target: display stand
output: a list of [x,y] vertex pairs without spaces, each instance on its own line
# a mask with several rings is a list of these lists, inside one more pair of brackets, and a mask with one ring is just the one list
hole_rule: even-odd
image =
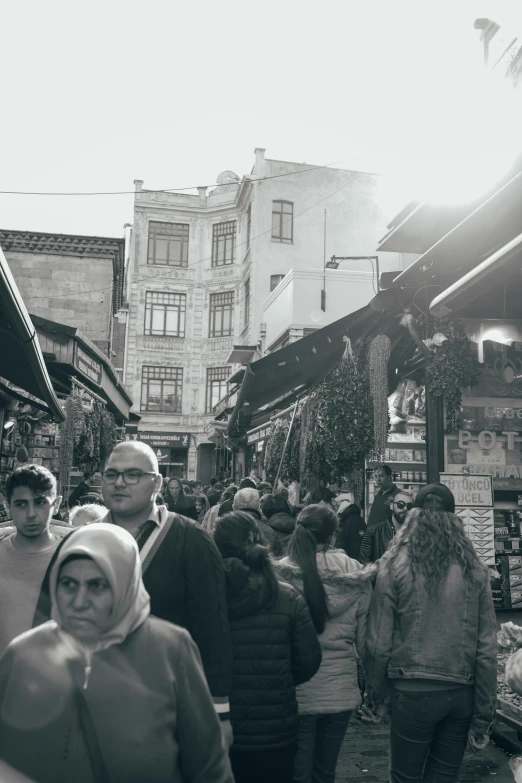
[[449,488],[455,497],[455,513],[462,519],[466,534],[472,543],[478,556],[487,566],[495,566],[494,514],[493,509],[493,482],[491,474],[462,474],[440,473],[440,482]]

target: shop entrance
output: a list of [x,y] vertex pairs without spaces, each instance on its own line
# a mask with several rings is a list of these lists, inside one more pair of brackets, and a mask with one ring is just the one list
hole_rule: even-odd
[[155,448],[154,450],[158,459],[160,473],[165,478],[169,478],[173,476],[177,477],[181,479],[186,479],[187,475],[187,455],[188,453],[186,449],[177,449]]

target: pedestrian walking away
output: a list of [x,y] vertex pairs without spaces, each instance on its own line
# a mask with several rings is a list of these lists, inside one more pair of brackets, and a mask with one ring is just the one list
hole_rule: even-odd
[[328,506],[316,504],[306,507],[298,517],[296,528],[289,544],[288,556],[278,562],[275,573],[295,587],[304,597],[310,610],[322,651],[322,663],[316,675],[308,682],[297,688],[300,721],[293,783],[334,783],[339,754],[352,712],[362,703],[358,677],[357,656],[364,660],[366,648],[367,619],[372,592],[371,583],[375,570],[374,566],[365,569],[355,560],[351,559],[342,551],[331,547],[337,528],[337,516]]
[[449,783],[457,780],[467,743],[474,749],[484,748],[488,743],[496,701],[497,660],[496,625],[488,568],[480,561],[464,531],[460,518],[448,512],[428,509],[413,509],[389,549],[381,560],[369,617],[366,683],[368,702],[379,716],[391,711],[390,776],[392,783],[418,783],[425,781],[443,780]]
[[218,720],[204,675],[199,652],[187,631],[150,615],[150,600],[143,584],[138,546],[132,536],[118,525],[99,523],[79,528],[63,544],[49,577],[53,619],[13,640],[0,664],[0,758],[35,782],[138,783],[232,783],[233,779]]
[[[187,629],[198,646],[207,680],[227,743],[231,741],[228,696],[230,685],[232,658],[226,601],[224,571],[220,555],[213,541],[200,525],[191,520],[156,505],[155,498],[162,482],[156,455],[146,443],[131,441],[117,445],[110,456],[102,478],[103,497],[109,512],[107,521],[124,528],[136,538],[143,566],[143,580],[150,597],[152,614]],[[50,618],[48,570],[40,597],[34,624],[38,624]],[[70,535],[75,537],[82,528]]]
[[234,742],[230,754],[236,783],[291,783],[298,727],[298,713],[295,687],[309,680],[318,670],[321,660],[321,651],[306,602],[290,585],[278,583],[269,556],[268,548],[264,546],[255,519],[247,513],[233,512],[218,520],[214,536],[216,544],[223,558],[227,582],[227,598],[233,649],[233,670],[230,700]]
[[361,514],[361,509],[359,505],[351,503],[344,508],[339,514],[339,527],[336,536],[335,544],[337,548],[344,550],[347,555],[353,559],[360,560],[360,552],[362,539],[367,527]]

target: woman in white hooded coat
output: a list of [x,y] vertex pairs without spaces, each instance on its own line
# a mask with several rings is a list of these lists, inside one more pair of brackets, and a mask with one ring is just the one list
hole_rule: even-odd
[[361,696],[358,680],[357,654],[362,661],[365,656],[367,620],[371,598],[374,567],[364,568],[356,561],[351,559],[342,551],[331,547],[338,523],[337,516],[329,507],[322,505],[309,505],[301,513],[289,544],[288,555],[277,563],[278,578],[292,584],[304,597],[308,604],[322,650],[322,662],[318,672],[310,681],[297,688],[300,725],[294,771],[294,783],[332,783],[335,779],[337,760],[352,712],[361,704]]

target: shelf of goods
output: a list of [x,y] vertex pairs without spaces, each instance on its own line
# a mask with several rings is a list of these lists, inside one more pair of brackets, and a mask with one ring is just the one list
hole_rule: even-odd
[[522,697],[512,691],[507,684],[505,677],[505,669],[506,663],[510,655],[515,651],[515,647],[510,647],[509,639],[506,639],[503,629],[498,634],[498,639],[499,651],[497,655],[497,706],[496,715],[497,719],[513,728],[517,731],[519,740],[522,740]]
[[[389,432],[383,462],[393,470],[392,479],[398,487],[408,489],[415,495],[427,481],[426,446],[425,438],[426,434],[426,422],[421,419],[409,419],[404,432]],[[375,484],[373,480],[373,470],[380,460],[367,460],[366,467],[366,488],[365,497],[366,521],[375,496]]]
[[495,559],[498,576],[492,580],[492,589],[494,602],[497,609],[503,609],[518,610],[522,609],[522,512],[511,509],[501,509],[495,508],[494,515]]

